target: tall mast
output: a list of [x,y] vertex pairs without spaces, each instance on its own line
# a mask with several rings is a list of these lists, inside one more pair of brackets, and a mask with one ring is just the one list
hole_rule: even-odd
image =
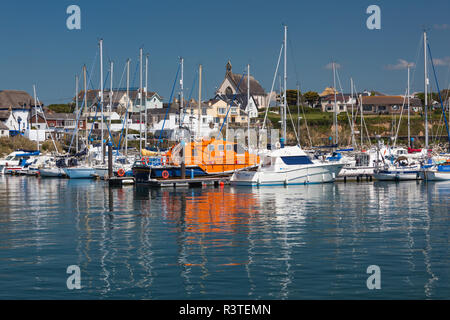
[[198,107],[198,138],[200,138],[201,124],[201,100],[202,82],[202,66],[200,63],[199,68],[199,88]]
[[128,142],[128,127],[129,119],[128,121],[129,107],[130,98],[129,95],[129,78],[130,72],[129,74],[130,59],[127,59],[127,85],[126,89],[127,103],[125,117],[126,125],[125,144],[125,156],[127,156]]
[[354,97],[353,88],[353,82],[352,78],[350,79],[351,83],[351,133],[352,143],[352,147],[355,148],[356,144],[354,132],[354,110],[353,95]]
[[337,112],[337,104],[336,85],[336,72],[335,63],[334,60],[332,64],[333,68],[333,80],[334,86],[333,84],[334,94],[334,117],[335,135],[335,140],[334,142],[337,146],[338,144],[338,131]]
[[86,65],[83,65],[83,78],[84,92],[84,96],[85,114],[85,144],[87,149],[89,143],[88,138],[88,126],[87,128],[88,122],[88,115],[87,88],[86,68]]
[[427,108],[428,102],[428,88],[429,82],[427,70],[427,34],[425,30],[424,32],[424,68],[425,88],[425,93],[424,91],[425,99],[424,111],[425,113],[425,148],[428,149],[428,112]]
[[247,125],[248,133],[247,131],[248,139],[248,148],[250,151],[250,66],[248,63],[247,70],[247,115],[248,121]]
[[110,61],[110,71],[111,75],[110,84],[110,99],[109,114],[109,130],[111,130],[111,117],[113,102],[113,75],[114,65],[113,61]]
[[298,83],[297,85],[297,129],[298,143],[300,146],[300,89]]
[[363,105],[362,94],[360,94],[360,105],[361,121],[360,129],[361,145],[361,149],[363,149]]
[[[78,75],[76,75],[75,78],[76,87],[75,90],[76,95],[75,96],[76,101],[75,112],[76,117],[78,117]],[[75,138],[76,140],[76,144],[75,149],[76,147],[76,153],[78,153],[78,122],[76,119],[75,123],[77,127],[75,132],[76,136]]]
[[101,114],[101,141],[103,160],[103,164],[105,161],[105,156],[104,137],[103,126],[105,125],[103,124],[104,118],[104,113],[103,106],[104,102],[103,95],[103,48],[103,39],[100,39],[99,43],[100,47],[100,94]]
[[181,121],[183,112],[184,110],[184,61],[183,57],[180,57],[181,69],[180,88],[180,108],[179,113],[180,111],[180,116],[179,127],[183,126],[182,125]]
[[139,90],[140,100],[140,109],[139,107],[140,121],[139,130],[140,132],[139,137],[140,155],[142,155],[142,116],[143,96],[142,92],[143,80],[143,74],[142,76],[143,71],[142,64],[143,54],[143,50],[144,49],[140,48],[140,86]]
[[147,54],[146,53],[145,64],[145,86],[144,90],[145,98],[145,106],[144,110],[145,114],[144,113],[145,123],[145,140],[144,147],[148,146],[147,145],[147,139],[148,123],[147,104],[147,100],[148,82],[148,59],[149,55]]
[[284,108],[283,115],[283,143],[286,144],[286,137],[287,139],[286,130],[286,124],[287,104],[287,27],[285,24],[284,29],[284,95],[283,110]]
[[411,140],[410,123],[410,66],[409,63],[407,67],[408,75],[408,84],[407,95],[408,115],[408,147],[411,147]]
[[37,105],[36,90],[35,85],[33,85],[34,99],[35,111],[36,129],[36,135],[37,147],[37,151],[39,151],[39,137],[38,122],[38,118],[37,114],[38,110],[37,109]]

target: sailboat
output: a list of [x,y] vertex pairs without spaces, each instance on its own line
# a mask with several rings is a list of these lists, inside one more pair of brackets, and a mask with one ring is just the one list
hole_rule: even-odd
[[293,146],[285,146],[286,138],[286,121],[287,101],[286,97],[287,67],[287,26],[284,26],[284,43],[283,47],[284,53],[284,90],[282,110],[282,136],[280,145],[281,149],[273,150],[265,156],[258,167],[252,170],[243,170],[234,173],[230,180],[233,185],[259,186],[270,185],[282,185],[305,184],[333,182],[336,178],[343,167],[345,163],[334,163],[323,160],[311,159],[299,145]]

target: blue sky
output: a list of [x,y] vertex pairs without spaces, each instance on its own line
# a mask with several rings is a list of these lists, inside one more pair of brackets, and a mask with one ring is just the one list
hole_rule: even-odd
[[[231,59],[234,73],[242,73],[249,62],[252,73],[268,92],[270,88],[283,35],[282,23],[288,25],[288,88],[295,88],[298,81],[302,90],[321,91],[332,83],[332,71],[324,67],[333,59],[340,65],[339,74],[345,92],[350,92],[349,78],[353,77],[357,90],[372,89],[391,94],[400,94],[406,89],[406,70],[401,68],[404,61],[418,63],[411,91],[423,91],[423,53],[420,44],[424,25],[428,28],[433,57],[438,63],[437,69],[441,89],[448,87],[450,58],[450,2],[437,0],[355,1],[264,1],[242,0],[217,1],[213,0],[177,1],[74,1],[3,1],[0,13],[0,33],[2,40],[0,52],[0,89],[17,89],[32,92],[32,84],[36,84],[40,99],[46,104],[67,102],[73,97],[75,89],[74,79],[84,63],[90,68],[98,50],[98,39],[104,38],[104,59],[106,75],[110,58],[115,62],[114,86],[118,86],[127,58],[132,59],[132,82],[140,47],[150,54],[149,89],[158,92],[168,100],[177,68],[179,55],[185,57],[185,96],[189,94],[198,64],[203,64],[203,96],[210,97],[224,78],[226,60]],[[66,7],[75,3],[81,7],[81,30],[67,30],[66,25]],[[368,30],[366,8],[373,3],[381,7],[381,30]],[[94,86],[99,84],[99,62],[96,61],[93,77]],[[138,85],[139,77],[137,73],[134,84]]]

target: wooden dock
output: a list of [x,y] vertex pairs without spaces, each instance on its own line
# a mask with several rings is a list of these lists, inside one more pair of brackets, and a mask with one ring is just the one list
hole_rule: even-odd
[[135,184],[135,180],[134,177],[112,177],[108,179],[107,179],[110,187],[120,187],[124,185],[126,185]]
[[157,188],[166,187],[174,187],[172,188],[181,187],[201,187],[204,185],[209,185],[218,186],[228,184],[230,183],[230,176],[218,176],[216,177],[201,177],[189,179],[183,179],[179,178],[171,179],[152,179],[148,181],[150,182],[143,184],[148,186]]

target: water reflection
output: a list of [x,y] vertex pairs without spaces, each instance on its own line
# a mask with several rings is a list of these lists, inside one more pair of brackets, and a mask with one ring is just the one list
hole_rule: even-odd
[[[103,182],[56,179],[45,180],[26,177],[0,177],[0,298],[13,296],[18,298],[36,294],[43,298],[123,298],[174,299],[194,298],[235,299],[362,298],[444,298],[450,293],[448,242],[449,214],[449,183],[358,183],[265,188],[246,188],[154,189],[130,186],[114,189],[108,188]],[[382,291],[376,296],[366,288],[366,267],[372,264],[380,265],[383,273]],[[82,290],[75,294],[65,288],[67,265],[78,264],[82,271]]]

